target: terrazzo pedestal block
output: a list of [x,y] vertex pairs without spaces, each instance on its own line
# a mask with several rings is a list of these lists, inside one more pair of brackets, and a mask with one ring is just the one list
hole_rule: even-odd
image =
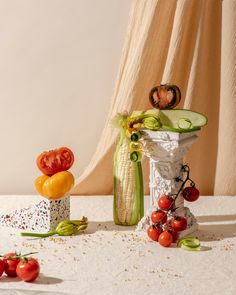
[[[177,193],[181,185],[181,182],[176,181],[176,178],[183,178],[183,173],[182,169],[183,163],[183,158],[192,144],[197,138],[196,132],[182,133],[162,131],[143,131],[144,154],[150,158],[150,207],[147,211],[146,214],[138,224],[137,230],[145,230],[150,224],[150,218],[151,214],[157,207],[157,199],[163,194],[172,194]],[[197,230],[197,223],[195,218],[188,208],[184,206],[184,200],[182,196],[179,196],[176,201],[176,207],[178,207],[175,214],[187,217],[188,226],[186,230],[181,232],[181,237],[188,235]]]
[[18,209],[11,213],[0,216],[0,226],[6,226],[11,227],[32,232],[45,233],[54,230],[60,221],[67,219],[70,219],[70,197],[69,195],[57,200],[49,200],[45,198],[40,197],[42,200],[38,203],[25,208]]

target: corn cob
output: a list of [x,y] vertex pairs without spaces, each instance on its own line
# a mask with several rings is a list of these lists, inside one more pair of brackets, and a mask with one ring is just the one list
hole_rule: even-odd
[[[138,132],[142,128],[152,130],[157,130],[161,127],[161,123],[159,119],[159,113],[156,109],[151,111],[143,112],[137,111],[132,113],[132,117],[127,114],[119,115],[114,118],[113,123],[120,131],[120,137],[116,149],[113,162],[114,186],[114,204],[113,208],[114,221],[116,224],[127,225],[135,225],[144,216],[144,196],[143,183],[142,168],[140,160],[142,144],[139,140],[142,134]],[[130,138],[126,135],[130,133]]]
[[120,137],[116,149],[114,156],[114,165],[113,169],[114,177],[114,209],[113,213],[114,217],[114,221],[116,224],[127,225],[133,225],[137,224],[140,219],[143,215],[143,187],[142,168],[140,162],[132,162],[130,159],[130,141],[126,135],[126,130],[124,126],[120,130]]

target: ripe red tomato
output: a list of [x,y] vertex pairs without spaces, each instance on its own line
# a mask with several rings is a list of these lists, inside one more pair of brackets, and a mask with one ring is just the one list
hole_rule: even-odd
[[186,187],[185,189],[184,187],[184,191],[183,189],[182,195],[186,201],[192,202],[197,200],[199,197],[199,190],[197,188],[193,187]]
[[26,282],[31,282],[35,280],[38,276],[40,271],[40,267],[38,262],[36,259],[32,258],[25,258],[18,263],[16,270],[17,276],[21,279]]
[[163,210],[165,211],[173,209],[174,204],[174,200],[172,196],[170,196],[162,195],[158,200],[158,207]]
[[159,236],[158,241],[160,244],[161,245],[165,247],[169,247],[173,241],[173,237],[171,233],[167,230],[163,231]]
[[175,218],[171,220],[171,226],[174,230],[178,232],[178,231],[182,231],[186,229],[187,227],[187,222],[186,218],[181,216],[179,216],[175,217]]
[[171,233],[173,238],[173,242],[175,242],[179,239],[179,235],[177,231],[175,230],[170,226],[166,229],[169,230],[167,231]]
[[157,226],[152,225],[148,227],[147,232],[148,235],[151,240],[156,241],[157,241],[159,236],[161,232],[161,228],[158,226]]
[[1,277],[4,271],[4,266],[5,268],[3,260],[0,259],[0,277]]
[[151,215],[151,219],[154,224],[161,222],[163,224],[165,224],[167,221],[167,217],[164,211],[160,210],[155,210],[157,211],[153,211]]
[[11,277],[15,277],[17,276],[16,272],[16,268],[20,260],[19,258],[12,258],[18,254],[14,253],[8,253],[6,254],[5,254],[3,259],[4,265],[4,271],[7,275],[7,276]]
[[66,147],[62,147],[51,151],[41,153],[37,158],[36,161],[38,167],[41,172],[46,175],[50,176],[58,172],[65,171],[69,170],[71,167],[74,161],[74,155],[72,151],[68,148]]

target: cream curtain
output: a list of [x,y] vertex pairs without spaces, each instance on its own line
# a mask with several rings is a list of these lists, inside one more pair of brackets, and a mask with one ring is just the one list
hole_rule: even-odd
[[[209,119],[209,124],[200,131],[198,142],[193,145],[185,161],[191,166],[192,176],[200,188],[201,194],[236,195],[236,79],[235,75],[236,63],[236,0],[135,0],[131,9],[127,35],[121,59],[120,68],[105,127],[95,153],[89,165],[84,173],[77,181],[74,193],[83,195],[102,194],[111,194],[113,189],[112,168],[112,157],[117,135],[109,124],[110,120],[116,113],[124,111],[141,110],[151,108],[148,101],[148,93],[153,86],[163,83],[171,83],[179,86],[183,96],[181,107],[187,108],[204,113]],[[148,193],[148,162],[146,158],[143,163],[145,187],[146,193]]]

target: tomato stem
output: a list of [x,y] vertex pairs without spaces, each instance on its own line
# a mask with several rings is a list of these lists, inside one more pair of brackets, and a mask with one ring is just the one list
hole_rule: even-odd
[[[191,183],[195,183],[190,179],[189,175],[190,173],[190,169],[188,165],[186,164],[182,166],[181,170],[186,173],[186,176],[184,180],[179,177],[175,178],[176,183],[177,182],[181,181],[182,183],[177,193],[176,194],[172,194],[173,198],[173,202],[169,207],[166,211],[162,218],[158,221],[158,224],[162,225],[162,221],[167,215],[171,210],[171,206],[172,208],[174,202],[175,205],[175,202],[179,195],[183,189],[187,181],[191,181]],[[176,210],[175,208],[174,210]]]
[[22,259],[20,258],[26,259],[26,256],[33,255],[33,254],[37,254],[39,252],[29,252],[31,253],[23,254],[23,255],[20,253],[15,253],[15,254],[14,256],[4,255],[0,255],[0,257],[3,257],[9,259]]
[[22,255],[19,256],[21,257],[25,257],[31,255],[39,253],[37,252],[32,252]]

